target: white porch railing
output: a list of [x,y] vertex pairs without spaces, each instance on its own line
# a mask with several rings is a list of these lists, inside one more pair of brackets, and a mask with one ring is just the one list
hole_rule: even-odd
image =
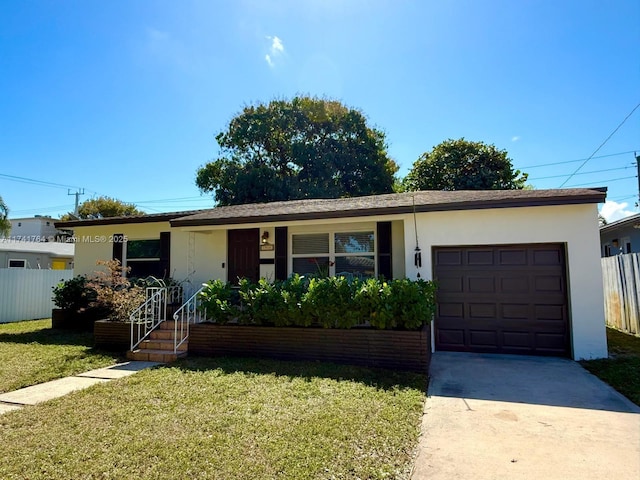
[[157,287],[148,287],[146,291],[147,300],[130,315],[131,329],[131,350],[134,350],[160,323],[166,319],[167,293],[167,288]]
[[201,309],[201,297],[202,287],[197,292],[190,297],[173,315],[174,323],[174,353],[178,351],[178,347],[186,341],[189,335],[189,324],[201,323],[206,320],[206,310]]

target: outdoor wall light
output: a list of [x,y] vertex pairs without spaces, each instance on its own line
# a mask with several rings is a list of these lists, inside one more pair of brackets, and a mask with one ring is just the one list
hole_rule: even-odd
[[264,244],[268,243],[269,236],[269,232],[268,231],[264,231],[261,237],[261,243]]

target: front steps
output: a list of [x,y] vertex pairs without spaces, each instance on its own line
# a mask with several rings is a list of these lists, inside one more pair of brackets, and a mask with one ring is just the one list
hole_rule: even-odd
[[159,326],[149,334],[149,338],[142,341],[135,350],[127,352],[126,357],[131,360],[150,361],[169,363],[187,356],[188,344],[188,340],[179,346],[176,353],[173,352],[174,344],[175,320],[162,321]]

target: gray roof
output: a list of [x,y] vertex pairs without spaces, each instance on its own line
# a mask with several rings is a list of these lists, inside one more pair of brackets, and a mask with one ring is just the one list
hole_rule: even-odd
[[9,239],[0,239],[0,251],[6,251],[28,253],[35,253],[48,254],[53,257],[74,257],[75,245],[72,243],[50,242],[41,242],[21,241]]
[[611,231],[628,226],[632,226],[640,223],[640,214],[635,214],[613,222],[607,224],[600,227],[600,232],[603,233]]
[[68,228],[97,225],[108,225],[113,224],[115,225],[131,223],[141,223],[164,222],[200,211],[201,210],[189,210],[191,211],[170,212],[151,214],[136,215],[104,218],[96,219],[90,219],[63,221],[55,222],[55,228]]
[[113,225],[133,223],[162,222],[168,221],[174,226],[218,225],[317,219],[323,219],[409,213],[414,212],[414,202],[416,212],[516,207],[592,203],[604,202],[606,195],[606,188],[576,188],[572,189],[537,190],[425,191],[332,199],[311,199],[251,204],[216,207],[212,209],[96,219],[55,222],[57,228],[68,228],[97,225]]
[[354,217],[399,214],[417,212],[479,209],[572,204],[597,203],[604,202],[606,195],[606,188],[537,190],[427,191],[333,199],[313,199],[217,207],[171,220],[171,226],[223,225],[231,224]]

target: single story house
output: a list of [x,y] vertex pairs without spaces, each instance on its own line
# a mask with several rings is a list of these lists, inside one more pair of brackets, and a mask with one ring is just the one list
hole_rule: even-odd
[[619,254],[636,253],[640,253],[640,214],[636,214],[608,224],[600,226],[600,233],[601,253],[602,257],[607,257]]
[[607,357],[597,204],[605,201],[606,189],[562,189],[556,190],[462,191],[426,191],[348,198],[303,200],[219,207],[206,210],[56,223],[57,228],[73,228],[76,240],[75,272],[91,275],[98,259],[119,258],[137,277],[152,274],[186,280],[196,287],[210,279],[235,280],[239,278],[279,280],[294,273],[435,279],[439,284],[437,313],[432,326],[433,350],[443,350],[567,356],[576,359]]
[[10,239],[0,239],[0,268],[52,269],[55,270],[69,270],[74,268],[74,255],[75,245],[72,243],[29,241]]

